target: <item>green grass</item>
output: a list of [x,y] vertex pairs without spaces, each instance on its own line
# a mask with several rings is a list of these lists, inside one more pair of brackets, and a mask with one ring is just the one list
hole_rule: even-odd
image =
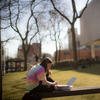
[[[66,84],[68,80],[72,77],[76,77],[78,79],[74,82],[73,87],[83,87],[96,86],[100,86],[100,64],[96,64],[91,66],[90,66],[84,69],[77,69],[77,70],[70,68],[66,67],[62,67],[57,69],[52,69],[52,73],[51,77],[55,80],[59,82],[59,84]],[[25,87],[26,87],[25,81],[26,83],[25,77],[26,79],[26,73],[28,72],[15,72],[13,73],[9,73],[4,76],[3,77],[3,100],[21,100],[22,97],[27,91]],[[100,100],[100,94],[90,94],[92,95],[88,95],[74,96],[64,97],[54,98],[42,99],[45,100]]]

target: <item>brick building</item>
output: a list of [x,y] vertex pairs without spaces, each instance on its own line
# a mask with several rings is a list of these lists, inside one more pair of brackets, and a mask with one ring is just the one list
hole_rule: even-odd
[[[87,59],[92,58],[91,49],[79,49],[81,50],[77,50],[77,53],[78,59]],[[61,61],[66,60],[73,60],[73,55],[72,50],[61,50],[60,52],[60,59]],[[95,51],[95,53],[96,57],[100,58],[100,48],[96,48]],[[57,51],[58,57],[59,57],[59,51]],[[59,58],[58,58],[58,59],[59,59]]]
[[[38,55],[36,56],[41,57],[41,44],[39,43],[32,43],[34,44],[30,45],[30,49],[28,53],[28,63],[33,64],[35,61],[35,56]],[[23,55],[23,50],[21,45],[18,49],[18,56],[17,54],[18,58],[24,59],[22,58],[24,58]]]

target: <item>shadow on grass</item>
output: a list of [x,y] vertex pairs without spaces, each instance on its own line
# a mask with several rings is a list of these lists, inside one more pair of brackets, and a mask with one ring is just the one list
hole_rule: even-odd
[[24,80],[23,80],[16,81],[17,84],[12,85],[12,88],[16,89],[20,89],[24,91],[26,91],[26,82],[25,84]]
[[92,65],[78,66],[77,68],[73,66],[69,66],[65,65],[67,66],[63,65],[65,66],[61,65],[63,66],[59,66],[57,67],[58,66],[51,68],[54,69],[64,71],[71,70],[84,73],[88,73],[93,74],[100,75],[100,64],[92,64]]

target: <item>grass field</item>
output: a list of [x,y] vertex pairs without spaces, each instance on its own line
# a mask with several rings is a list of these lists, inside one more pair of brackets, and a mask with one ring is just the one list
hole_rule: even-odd
[[[59,84],[66,84],[68,80],[72,77],[76,77],[78,79],[74,82],[73,87],[73,88],[76,87],[85,87],[96,86],[100,86],[100,64],[96,64],[94,65],[86,67],[88,68],[82,69],[78,69],[76,70],[71,68],[65,67],[58,68],[56,69],[52,69],[52,73],[51,77],[55,80],[59,82]],[[14,73],[9,73],[3,76],[3,100],[21,100],[22,96],[27,92],[26,87],[25,89],[26,85],[25,83],[26,81],[26,73],[28,72],[12,72]],[[54,98],[42,99],[45,100],[100,100],[100,94],[92,94],[90,95],[86,95],[76,96],[62,97],[58,98]]]

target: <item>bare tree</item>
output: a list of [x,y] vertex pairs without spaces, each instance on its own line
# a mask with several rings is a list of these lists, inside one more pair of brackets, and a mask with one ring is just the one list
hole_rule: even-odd
[[[56,52],[55,53],[55,61],[57,62],[60,56],[60,54],[59,56],[57,50],[59,49],[61,41],[60,40],[60,36],[61,32],[60,25],[63,21],[63,18],[62,17],[58,15],[56,11],[52,10],[51,12],[50,10],[50,17],[51,15],[50,20],[50,31],[49,29],[50,33],[50,37],[52,41],[55,41]],[[58,47],[58,45],[59,45],[59,46]]]
[[1,31],[2,29],[6,29],[10,26],[2,27],[1,26],[1,20],[4,20],[9,18],[7,13],[5,17],[5,14],[3,17],[1,12],[3,11],[4,13],[4,11],[7,12],[5,11],[9,5],[7,4],[9,4],[7,0],[1,0],[0,3],[0,100],[2,100],[2,71],[1,58],[2,58],[1,55],[2,55],[1,52],[1,47],[3,42],[7,42],[12,38],[9,38],[3,41],[1,39]]
[[59,44],[58,49],[59,50],[58,57],[58,61],[60,61],[61,56],[61,52],[62,44],[60,37],[61,33],[60,23],[62,22],[60,20],[58,23],[58,35],[59,33],[58,38],[58,46]]
[[[39,31],[38,22],[38,21],[33,11],[33,8],[34,10],[35,6],[33,6],[35,1],[33,0],[30,1],[29,4],[29,12],[27,13],[29,17],[26,17],[29,19],[25,20],[26,22],[26,26],[25,30],[26,30],[23,36],[23,33],[20,29],[20,27],[18,27],[19,23],[20,23],[21,17],[22,12],[20,11],[24,10],[24,11],[26,10],[21,8],[21,4],[19,0],[18,0],[17,4],[17,8],[16,6],[17,10],[15,16],[16,14],[15,19],[16,20],[12,20],[13,14],[14,14],[13,10],[14,8],[10,6],[11,4],[11,0],[10,0],[9,7],[9,11],[10,23],[11,27],[19,36],[21,40],[22,44],[23,53],[24,59],[24,70],[27,70],[27,57],[30,47],[31,42],[32,40],[36,35]],[[33,30],[34,30],[32,34],[30,35],[31,32],[33,27],[32,25],[36,24],[35,25]],[[36,32],[35,30],[36,28]]]
[[86,9],[89,2],[89,0],[87,0],[85,5],[83,9],[82,9],[80,13],[79,14],[76,8],[76,5],[75,0],[71,0],[72,8],[73,13],[72,16],[72,20],[69,19],[66,15],[62,13],[63,12],[59,10],[56,6],[54,2],[54,0],[50,0],[55,10],[62,16],[67,20],[71,27],[72,37],[72,45],[73,49],[72,47],[73,53],[73,58],[76,63],[77,59],[77,52],[76,43],[75,30],[75,23],[77,20],[77,19],[81,18],[85,10]]
[[56,52],[55,57],[55,62],[57,62],[57,32],[55,22],[53,23],[51,20],[52,28],[54,29],[50,30],[50,37],[52,41],[55,41]]

